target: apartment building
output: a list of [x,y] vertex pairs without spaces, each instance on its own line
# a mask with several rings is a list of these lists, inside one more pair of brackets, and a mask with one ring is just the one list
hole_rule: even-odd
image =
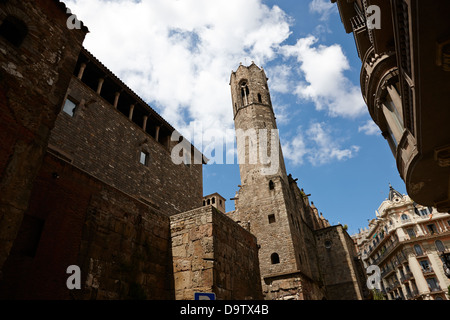
[[448,289],[450,285],[450,271],[447,264],[450,260],[450,214],[438,212],[435,208],[418,205],[407,195],[402,195],[390,185],[388,198],[382,203],[376,212],[376,218],[371,220],[368,227],[353,236],[365,268],[375,265],[379,267],[381,280],[380,289],[387,300],[449,300]]
[[408,195],[416,202],[426,206],[432,206],[441,212],[450,212],[450,191],[449,186],[450,164],[450,132],[447,128],[450,120],[450,89],[450,27],[448,16],[450,9],[450,1],[446,0],[423,1],[418,0],[330,0],[337,4],[345,32],[353,33],[357,52],[362,63],[360,78],[361,91],[373,121],[377,124],[395,156],[398,171],[405,183]]

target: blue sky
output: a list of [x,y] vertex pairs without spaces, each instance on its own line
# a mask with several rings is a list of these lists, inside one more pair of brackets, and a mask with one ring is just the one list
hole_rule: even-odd
[[[184,135],[205,145],[212,139],[222,138],[234,128],[229,80],[232,69],[236,70],[240,62],[247,65],[254,61],[266,71],[281,139],[287,170],[294,177],[331,224],[347,224],[351,235],[366,225],[388,193],[390,182],[400,193],[405,193],[405,187],[397,171],[394,158],[386,142],[371,120],[360,93],[359,82],[361,63],[358,57],[353,36],[345,33],[336,7],[327,0],[144,0],[140,1],[126,0],[67,0],[67,6],[91,29],[83,45]],[[204,195],[217,192],[227,199],[227,211],[235,209],[232,199],[240,183],[238,164],[211,164],[204,167]]]

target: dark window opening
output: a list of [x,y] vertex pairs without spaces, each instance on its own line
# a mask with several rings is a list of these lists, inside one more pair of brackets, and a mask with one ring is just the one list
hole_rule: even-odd
[[131,118],[132,122],[133,122],[141,128],[143,128],[144,121],[144,117],[146,114],[146,110],[138,104],[136,104],[133,111],[132,120]]
[[210,205],[211,204],[210,199],[207,199],[207,205]]
[[424,272],[430,272],[432,271],[431,266],[428,260],[421,260],[423,261],[419,261],[420,266],[421,265],[423,273]]
[[207,201],[203,200],[203,206],[206,206],[206,202]]
[[272,224],[276,222],[276,219],[274,214],[272,214],[268,216],[269,225],[270,224]]
[[428,227],[427,228],[430,233],[430,234],[434,235],[433,234],[437,233],[437,230],[435,225],[434,224],[430,224],[426,226]]
[[411,239],[416,238],[416,235],[414,229],[408,229],[406,230],[410,238]]
[[435,242],[436,248],[438,252],[443,252],[445,251],[445,247],[442,241],[440,240],[436,240]]
[[441,291],[441,288],[437,279],[433,277],[434,278],[427,278],[426,280],[429,288],[431,292]]
[[275,186],[274,182],[271,180],[270,180],[269,184],[269,188],[270,190],[274,190]]
[[28,33],[28,28],[24,22],[16,17],[12,16],[7,16],[0,27],[0,35],[12,44],[17,47],[21,45]]
[[278,264],[280,263],[280,259],[278,254],[277,253],[273,253],[271,256],[271,263],[274,264]]
[[215,204],[215,197],[213,197],[212,200],[212,204]]
[[421,246],[416,244],[415,246],[414,244],[414,248],[416,255],[420,256],[424,254],[423,253]]
[[262,97],[260,93],[259,92],[257,96],[258,98],[258,102],[261,103],[262,103]]
[[244,80],[240,85],[241,89],[241,94],[242,102],[243,106],[245,106],[249,104],[249,89],[247,84]]

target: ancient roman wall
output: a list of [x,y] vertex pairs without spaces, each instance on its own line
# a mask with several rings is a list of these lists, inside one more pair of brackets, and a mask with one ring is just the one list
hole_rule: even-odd
[[[4,268],[4,277],[0,284],[0,297],[11,299],[173,299],[173,278],[171,264],[169,218],[154,208],[108,185],[48,153],[33,189],[29,209],[26,213],[18,235]],[[81,273],[81,290],[69,290],[66,284],[68,277],[67,268],[72,265],[80,266]]]
[[[202,164],[178,165],[173,163],[170,150],[155,139],[80,80],[73,76],[69,89],[68,97],[80,102],[72,116],[62,111],[57,120],[55,128],[51,133],[50,144],[51,149],[60,154],[74,165],[84,170],[108,184],[121,190],[137,198],[141,198],[170,215],[194,209],[202,205]],[[147,164],[140,163],[141,150],[148,154]]]
[[212,206],[206,206],[171,217],[172,248],[175,295],[176,300],[193,300],[195,292],[211,292],[216,294],[217,299],[262,299],[262,294],[259,271],[258,252],[256,238]]

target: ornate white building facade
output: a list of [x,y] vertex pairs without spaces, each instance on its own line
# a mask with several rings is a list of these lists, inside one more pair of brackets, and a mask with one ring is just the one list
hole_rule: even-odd
[[386,299],[391,300],[399,299],[412,300],[449,300],[450,274],[446,261],[450,260],[450,214],[437,212],[434,208],[421,206],[412,201],[409,196],[401,194],[390,185],[389,197],[380,206],[376,212],[376,218],[369,222],[369,227],[361,230],[358,234],[353,236],[365,268],[374,265],[380,267],[381,284],[380,289]]

